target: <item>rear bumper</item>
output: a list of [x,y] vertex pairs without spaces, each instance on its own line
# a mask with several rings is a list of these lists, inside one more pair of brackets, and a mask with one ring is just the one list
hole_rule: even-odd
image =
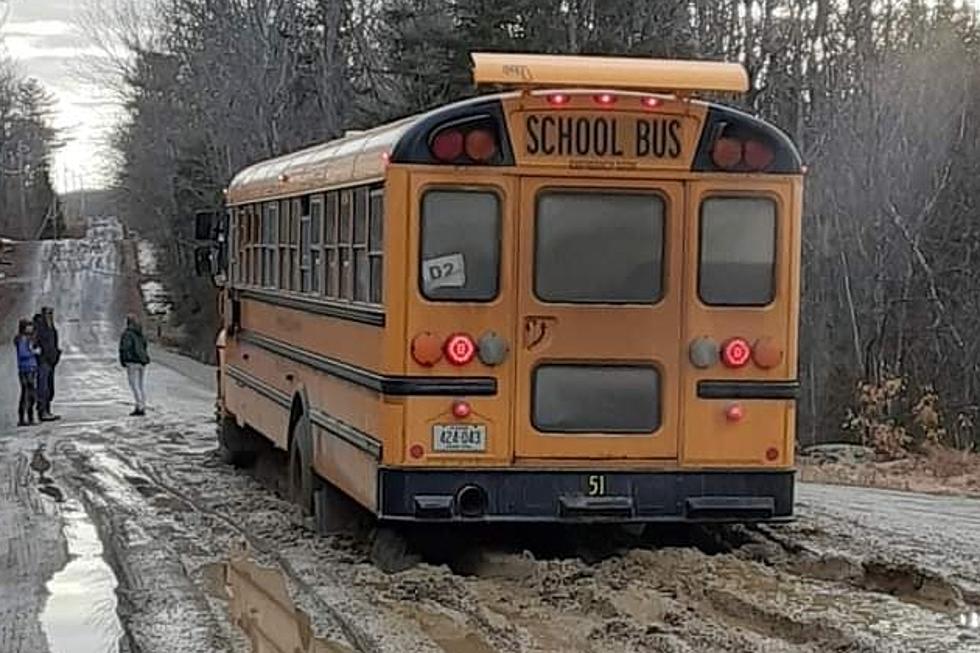
[[383,468],[379,472],[379,517],[384,520],[401,521],[516,522],[606,522],[629,523],[662,522],[722,522],[785,521],[793,518],[794,471],[790,470],[770,471],[656,471],[452,470],[419,470]]

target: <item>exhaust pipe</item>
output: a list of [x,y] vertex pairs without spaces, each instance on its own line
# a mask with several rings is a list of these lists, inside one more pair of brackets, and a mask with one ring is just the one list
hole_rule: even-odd
[[476,518],[481,517],[485,514],[487,507],[487,497],[485,492],[481,487],[474,485],[467,485],[459,490],[456,497],[456,503],[458,512],[462,517],[469,518]]

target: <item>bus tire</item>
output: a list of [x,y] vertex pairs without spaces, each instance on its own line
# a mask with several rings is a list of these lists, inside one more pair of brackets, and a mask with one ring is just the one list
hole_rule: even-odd
[[311,515],[313,511],[313,505],[315,485],[314,472],[312,466],[312,432],[310,423],[307,415],[303,414],[297,421],[293,428],[290,438],[288,479],[289,478],[289,499],[301,507],[304,515]]
[[257,450],[255,446],[254,437],[248,433],[246,428],[239,426],[234,418],[227,416],[221,416],[218,430],[219,450],[222,461],[238,468],[248,468],[254,464],[257,456]]

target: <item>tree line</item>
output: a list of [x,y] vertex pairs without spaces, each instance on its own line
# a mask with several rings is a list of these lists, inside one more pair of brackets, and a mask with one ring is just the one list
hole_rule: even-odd
[[[800,407],[801,443],[839,439],[843,431],[876,445],[934,442],[965,447],[980,443],[980,332],[975,327],[980,310],[980,180],[980,26],[969,2],[902,0],[159,0],[152,16],[114,0],[111,28],[104,27],[128,47],[116,60],[128,117],[115,136],[123,213],[131,224],[165,243],[170,270],[187,270],[194,210],[220,206],[222,190],[237,170],[252,162],[472,94],[467,53],[482,50],[706,58],[743,62],[750,74],[751,92],[728,101],[778,124],[799,144],[809,169],[806,192],[800,374],[804,389]],[[206,288],[178,273],[181,291],[198,312],[210,310]]]
[[51,124],[52,98],[37,80],[22,75],[17,69],[15,63],[7,59],[0,59],[0,235],[20,239],[28,239],[43,235],[41,231],[46,225],[49,232],[56,222],[44,219],[54,216],[60,221],[60,212],[52,185],[51,157],[59,145],[57,134]]

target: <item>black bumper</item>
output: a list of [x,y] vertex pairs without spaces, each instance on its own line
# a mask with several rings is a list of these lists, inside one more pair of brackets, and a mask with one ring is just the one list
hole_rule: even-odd
[[793,518],[793,470],[769,471],[646,471],[439,470],[384,469],[379,470],[379,518],[388,520],[409,521],[510,522],[613,522],[628,523],[661,522],[785,521]]

